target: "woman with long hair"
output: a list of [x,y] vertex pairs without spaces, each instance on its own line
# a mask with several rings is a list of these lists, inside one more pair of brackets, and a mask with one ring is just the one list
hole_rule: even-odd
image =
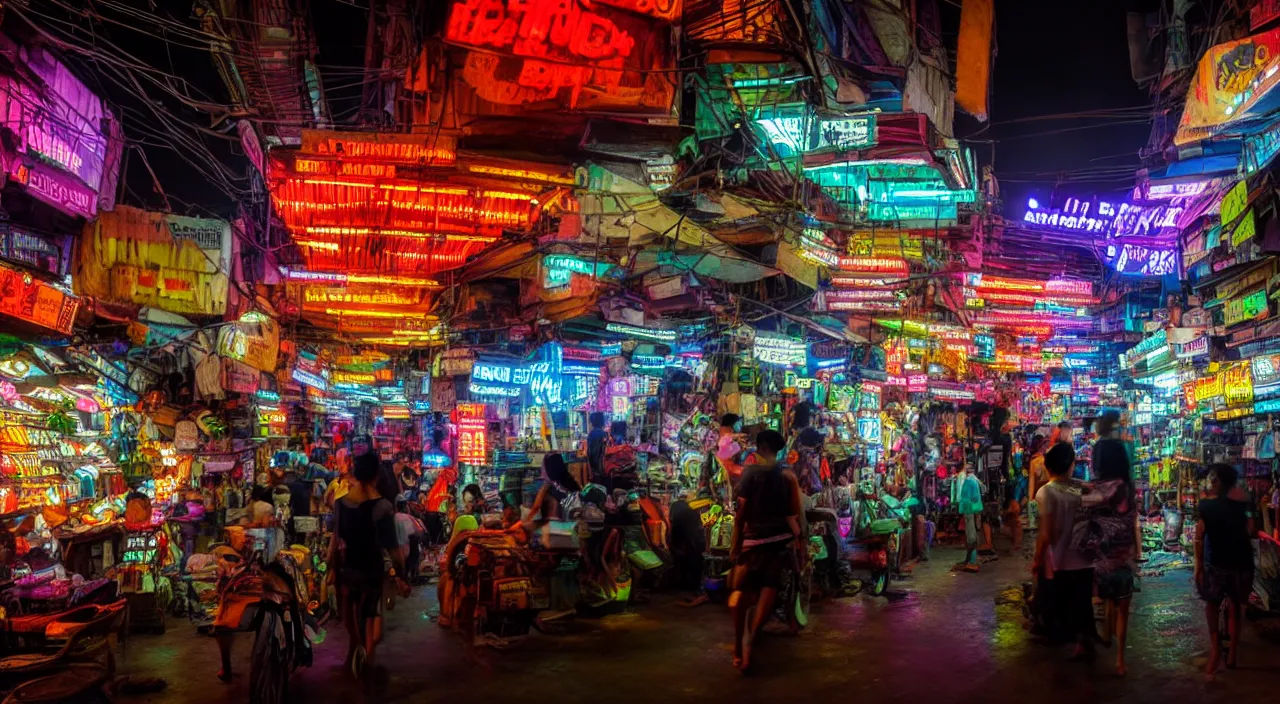
[[1035,435],[1030,442],[1026,454],[1027,458],[1028,492],[1027,509],[1030,529],[1036,530],[1038,522],[1038,507],[1035,498],[1040,487],[1048,483],[1049,477],[1045,466],[1044,455],[1051,445],[1049,441],[1044,435]]
[[396,587],[406,597],[410,588],[403,578],[405,571],[403,555],[399,548],[392,502],[377,489],[381,473],[377,455],[371,451],[355,458],[348,493],[334,503],[334,538],[331,542],[328,556],[329,574],[336,575],[342,616],[349,638],[347,665],[357,677],[374,664],[376,648],[382,638],[385,568],[384,555],[389,557],[395,569]]
[[1091,555],[1094,567],[1097,595],[1104,601],[1105,613],[1103,642],[1109,646],[1114,639],[1117,646],[1116,669],[1121,676],[1126,670],[1124,657],[1129,612],[1135,584],[1136,561],[1141,542],[1137,505],[1132,473],[1128,455],[1121,441],[1115,437],[1118,414],[1108,412],[1098,422],[1097,429],[1099,437],[1092,454],[1092,469],[1095,480],[1082,499],[1088,519],[1077,524],[1075,542]]

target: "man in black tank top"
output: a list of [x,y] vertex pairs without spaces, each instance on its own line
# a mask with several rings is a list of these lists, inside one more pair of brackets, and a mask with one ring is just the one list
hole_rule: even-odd
[[[745,671],[751,665],[751,648],[754,637],[771,613],[787,567],[793,564],[796,541],[800,534],[801,503],[799,485],[793,473],[778,466],[777,456],[786,443],[778,432],[767,430],[758,434],[756,439],[757,451],[748,462],[737,489],[737,514],[734,527],[731,555],[735,565],[731,579],[733,591],[729,601],[735,625],[734,664]],[[747,611],[754,601],[757,608],[749,630],[746,621]]]

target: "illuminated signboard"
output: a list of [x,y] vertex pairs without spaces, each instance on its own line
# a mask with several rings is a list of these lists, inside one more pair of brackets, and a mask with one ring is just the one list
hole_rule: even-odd
[[1229,405],[1252,403],[1254,399],[1253,386],[1250,363],[1239,363],[1232,365],[1223,372],[1223,389],[1224,401]]
[[1119,237],[1135,235],[1157,235],[1166,231],[1176,231],[1179,218],[1185,210],[1185,206],[1173,205],[1142,206],[1129,203],[1114,204],[1106,201],[1085,201],[1075,198],[1068,198],[1061,209],[1042,208],[1035,198],[1028,200],[1028,207],[1023,219],[1025,223],[1059,230],[1102,235],[1108,237]]
[[7,259],[41,271],[59,276],[67,275],[69,268],[69,261],[61,241],[67,238],[35,231],[9,222],[0,222],[0,258]]
[[844,151],[868,147],[876,144],[876,119],[874,114],[839,117],[829,117],[813,115],[804,110],[801,114],[786,115],[787,108],[765,111],[754,123],[766,140],[781,157],[786,157],[821,151]]
[[49,284],[35,278],[28,273],[0,266],[0,313],[27,322],[65,334],[69,334],[80,305],[79,299],[68,295]]
[[928,391],[928,376],[924,374],[914,374],[907,377],[906,390],[910,393],[918,393]]
[[[448,166],[456,161],[455,139],[446,135],[426,134],[404,134],[385,132],[350,132],[304,129],[301,133],[301,152],[310,155],[347,161],[366,161],[421,166]],[[378,171],[350,171],[333,173],[353,176],[394,177],[395,171],[389,173]],[[301,160],[309,163],[295,164],[294,168],[301,173],[317,173],[309,170],[316,164],[322,164],[324,160]]]
[[[3,52],[22,68],[0,79],[3,86],[0,90],[0,125],[12,131],[18,138],[18,150],[29,157],[37,158],[72,176],[93,191],[96,210],[96,192],[113,190],[119,155],[109,148],[112,115],[101,100],[45,49],[34,46],[19,46],[6,36],[0,39]],[[33,76],[36,80],[28,82],[17,76]]]
[[870,417],[859,417],[857,420],[857,426],[859,438],[864,442],[874,445],[882,444],[882,431],[881,420],[879,416],[872,416]]
[[1145,196],[1146,200],[1169,200],[1175,198],[1193,197],[1202,194],[1207,188],[1210,181],[1193,181],[1195,182],[1152,184],[1146,188]]
[[1228,300],[1223,307],[1223,325],[1229,326],[1247,321],[1262,320],[1268,317],[1269,311],[1265,287],[1242,296]]
[[529,105],[560,99],[568,108],[636,107],[669,111],[675,85],[663,69],[670,68],[669,28],[661,24],[666,11],[644,17],[602,5],[617,4],[653,9],[670,3],[633,2],[595,3],[584,0],[455,0],[450,6],[444,36],[446,42],[476,49],[467,53],[460,76],[480,98],[504,105]]
[[803,341],[781,336],[776,336],[757,332],[753,347],[753,356],[762,362],[785,366],[803,366],[807,360],[807,348]]
[[1252,174],[1268,164],[1280,150],[1280,123],[1276,123],[1260,134],[1245,137],[1243,145],[1242,162],[1246,176]]
[[150,564],[156,561],[158,546],[157,531],[148,531],[140,533],[130,533],[126,535],[120,562],[126,564]]
[[648,339],[663,342],[675,342],[678,335],[677,331],[654,328],[643,328],[627,324],[610,322],[606,326],[606,331],[635,338]]
[[890,274],[904,276],[908,275],[910,271],[908,262],[900,258],[874,257],[863,257],[841,256],[838,265],[841,272],[853,273]]
[[485,419],[485,404],[471,403],[460,403],[456,405],[457,421],[457,462],[462,463],[480,465],[486,464],[488,455],[487,432],[487,423]]
[[920,204],[887,202],[873,202],[869,204],[868,219],[872,221],[892,222],[897,221],[927,221],[948,222],[955,221],[958,216],[956,202],[937,202]]
[[315,356],[306,352],[301,352],[291,376],[295,382],[323,391],[328,389],[329,370],[321,364]]
[[1280,398],[1261,401],[1259,401],[1254,404],[1254,413],[1258,414],[1273,413],[1280,413]]
[[1163,276],[1175,273],[1177,269],[1178,251],[1177,247],[1167,248],[1148,247],[1126,243],[1122,245],[1107,245],[1106,256],[1109,266],[1119,273],[1143,276]]
[[563,254],[553,254],[544,256],[543,260],[544,276],[544,286],[548,288],[555,288],[569,285],[574,273],[590,276],[600,277],[609,272],[614,265],[608,262],[592,262],[582,258]]
[[16,161],[10,173],[13,181],[25,187],[28,192],[45,202],[71,214],[91,219],[97,214],[98,196],[93,190],[65,173],[40,163]]

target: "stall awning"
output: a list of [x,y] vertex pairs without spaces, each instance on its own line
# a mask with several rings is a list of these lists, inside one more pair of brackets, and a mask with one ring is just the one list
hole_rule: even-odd
[[1227,131],[1248,131],[1252,123],[1264,118],[1280,105],[1280,94],[1273,89],[1280,80],[1280,27],[1245,38],[1222,43],[1211,48],[1201,57],[1187,95],[1186,104],[1174,141],[1179,146],[1210,138]]

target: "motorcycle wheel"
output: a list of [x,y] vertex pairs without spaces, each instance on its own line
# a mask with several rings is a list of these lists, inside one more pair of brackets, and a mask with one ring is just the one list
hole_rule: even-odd
[[874,596],[880,596],[884,594],[887,589],[889,582],[889,572],[887,568],[886,569],[877,571],[872,574],[872,582],[871,591]]
[[794,632],[800,630],[809,625],[812,590],[812,569],[808,569],[793,573],[793,585],[791,589],[791,607],[788,611],[788,624]]
[[250,664],[250,704],[281,704],[288,699],[289,668],[287,655],[277,641],[275,634],[280,615],[272,611],[267,611],[262,617],[255,635]]

